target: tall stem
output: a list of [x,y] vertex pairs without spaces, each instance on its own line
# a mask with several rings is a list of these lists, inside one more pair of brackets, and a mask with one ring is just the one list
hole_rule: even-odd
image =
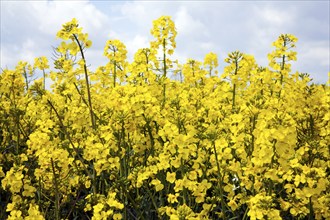
[[[280,80],[281,86],[283,84],[283,80],[284,76],[283,77],[283,72],[285,65],[285,60],[286,56],[284,55],[282,56],[281,71],[281,76]],[[286,47],[286,40],[284,40],[283,47]]]
[[23,74],[25,79],[26,89],[27,92],[29,88],[29,84],[28,86],[29,83],[28,80],[28,76],[26,70],[26,68],[24,68]]
[[252,133],[250,133],[252,137],[251,140],[251,144],[250,148],[248,152],[249,157],[251,160],[252,154],[254,150],[255,137],[253,133],[254,129],[255,131],[256,123],[256,115],[253,115],[252,120],[252,128],[250,132]]
[[226,219],[225,210],[224,194],[223,187],[223,182],[222,184],[223,179],[221,174],[219,162],[216,148],[214,140],[213,143],[212,143],[215,156],[217,168],[219,178],[218,185],[220,189],[221,205],[221,209],[222,209],[221,211],[223,215],[223,219]]
[[[235,105],[236,91],[236,85],[234,82],[233,87],[233,91],[232,106],[232,110],[234,110]],[[238,72],[238,59],[236,59],[235,62],[235,70],[234,75],[236,76]]]
[[114,67],[113,74],[113,85],[115,88],[116,84],[116,61],[114,61],[114,65],[113,69]]
[[[47,100],[48,103],[54,111],[58,119],[63,132],[66,136],[68,138],[69,142],[76,154],[76,155],[81,162],[82,164],[86,164],[86,162],[82,156],[81,156],[79,151],[75,145],[74,145],[73,141],[64,124],[58,112],[55,107],[50,100]],[[83,166],[84,169],[86,173],[92,181],[93,183],[93,193],[96,193],[95,178],[94,171],[92,175],[92,173],[90,173],[87,167]],[[79,170],[78,166],[75,160],[74,161],[74,165],[77,170]],[[69,155],[72,157],[74,157],[74,156],[70,150],[68,148]],[[94,170],[94,167],[93,168]]]
[[52,158],[51,159],[51,163],[53,175],[53,181],[55,189],[55,219],[58,220],[60,219],[59,215],[60,211],[59,204],[59,195],[58,182],[55,170],[54,162]]
[[96,128],[96,125],[94,116],[93,111],[91,98],[90,87],[89,81],[87,68],[86,64],[86,60],[84,54],[82,46],[77,37],[74,33],[73,35],[77,43],[78,44],[82,59],[83,59],[84,63],[84,72],[85,76],[86,84],[88,99],[90,115],[91,119],[92,127],[95,131]]
[[163,59],[164,73],[163,77],[165,78],[167,74],[166,59],[166,42],[164,38],[163,41]]
[[165,105],[166,95],[166,84],[165,84],[167,72],[166,59],[166,42],[164,38],[163,41],[163,67],[164,71],[163,76],[163,106]]

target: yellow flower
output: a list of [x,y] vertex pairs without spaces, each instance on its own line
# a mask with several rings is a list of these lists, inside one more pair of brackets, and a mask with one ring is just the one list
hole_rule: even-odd
[[93,41],[89,40],[88,41],[87,40],[85,44],[86,48],[90,48],[92,46],[92,42]]
[[[208,53],[203,61],[192,58],[183,64],[169,59],[176,47],[175,38],[177,34],[174,23],[169,16],[163,16],[153,22],[151,32],[154,38],[149,47],[137,50],[132,63],[127,60],[128,49],[120,40],[112,39],[105,42],[104,54],[108,59],[108,63],[91,71],[87,69],[89,61],[82,58],[85,49],[93,45],[87,33],[83,33],[76,18],[64,24],[56,35],[63,40],[55,50],[54,70],[49,73],[52,82],[51,89],[42,88],[42,79],[31,80],[37,68],[43,72],[44,80],[49,78],[45,71],[49,66],[46,56],[35,58],[33,66],[21,60],[13,70],[4,69],[0,75],[0,116],[1,126],[0,177],[2,190],[8,191],[8,201],[4,203],[9,219],[44,219],[43,215],[53,219],[52,213],[43,211],[56,209],[55,204],[75,204],[75,198],[86,197],[84,212],[93,212],[92,219],[121,219],[127,216],[121,213],[128,210],[135,214],[158,213],[158,218],[186,219],[231,218],[227,213],[245,212],[249,219],[282,219],[280,214],[287,213],[289,218],[301,218],[330,219],[328,190],[329,186],[328,170],[329,164],[329,85],[315,85],[307,74],[290,73],[291,61],[295,61],[297,54],[293,49],[297,40],[293,35],[283,34],[272,44],[275,48],[268,56],[269,64],[266,68],[258,66],[253,56],[236,51],[229,54],[221,77],[214,76],[219,63],[215,53]],[[158,209],[152,205],[148,213],[143,210],[149,203],[155,202]],[[136,199],[137,206],[126,203]],[[217,210],[219,205],[224,205],[225,210]],[[309,214],[310,204],[314,212]]]
[[236,202],[234,201],[236,200],[231,200],[228,202],[228,206],[230,206],[230,207],[234,212],[238,207],[238,206]]
[[197,172],[195,171],[190,171],[188,174],[188,179],[193,180],[197,180]]
[[176,179],[176,174],[174,171],[173,173],[167,172],[166,175],[166,180],[171,183],[174,183]]
[[162,190],[164,187],[164,186],[161,182],[161,181],[157,179],[153,179],[151,182],[152,185],[154,185],[157,192]]
[[22,194],[24,196],[34,197],[35,195],[36,190],[37,192],[36,188],[30,185],[27,184],[29,183],[25,183],[23,189],[24,187],[24,190]]
[[124,208],[124,204],[123,204],[119,202],[115,199],[116,195],[116,193],[109,193],[107,203],[110,207],[113,207],[117,209],[122,209]]
[[35,68],[39,68],[40,70],[44,70],[49,68],[48,61],[46,57],[45,56],[41,56],[43,57],[35,58],[34,62],[35,60],[34,66]]
[[[175,25],[170,16],[161,16],[161,17],[154,21],[153,22],[153,28],[151,29],[151,33],[156,39],[155,41],[151,43],[151,44],[153,48],[157,48],[162,45],[165,40],[165,44],[164,46],[167,44],[171,44],[172,48],[176,48],[175,38],[177,34],[176,30],[175,29]],[[172,50],[168,49],[170,55]]]
[[14,210],[10,212],[10,214],[7,219],[10,220],[23,220],[22,213],[20,210]]
[[181,165],[181,159],[178,157],[175,158],[171,160],[171,165],[176,168],[179,168]]
[[100,213],[101,211],[102,209],[103,211],[104,205],[102,203],[98,203],[98,204],[93,206],[93,212],[96,213]]
[[122,218],[122,214],[118,213],[116,213],[113,215],[113,219],[116,220],[121,220]]
[[178,203],[177,196],[178,196],[177,192],[174,196],[174,194],[169,194],[167,195],[167,199],[169,203]]
[[5,177],[5,173],[3,171],[2,167],[0,167],[0,178],[1,178]]
[[30,204],[28,212],[28,216],[23,219],[28,220],[41,220],[45,219],[42,214],[39,210],[39,206],[38,205]]

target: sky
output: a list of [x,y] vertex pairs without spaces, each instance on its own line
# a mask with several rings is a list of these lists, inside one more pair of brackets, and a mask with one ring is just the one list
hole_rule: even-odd
[[177,47],[172,58],[184,63],[190,58],[202,61],[205,55],[210,52],[218,54],[219,64],[218,70],[221,74],[226,64],[224,60],[230,52],[238,50],[244,53],[253,55],[259,65],[268,66],[267,54],[274,49],[271,45],[281,34],[294,34],[298,39],[295,50],[298,54],[298,60],[292,63],[292,70],[310,74],[316,83],[325,83],[328,79],[330,56],[330,47],[329,43],[330,33],[330,1],[196,1],[93,1],[63,0],[54,1],[44,0],[26,1],[0,0],[1,15],[0,62],[0,67],[13,69],[20,59],[32,63],[35,57],[46,56],[51,61],[53,49],[61,42],[56,36],[57,31],[61,29],[63,23],[70,21],[73,17],[77,19],[84,32],[88,33],[94,45],[86,51],[86,60],[92,70],[101,65],[105,65],[107,61],[103,54],[103,49],[107,40],[112,39],[119,39],[126,45],[130,62],[138,48],[149,47],[149,42],[154,39],[150,33],[152,26],[152,21],[163,15],[169,15],[175,23],[178,34],[176,38]]

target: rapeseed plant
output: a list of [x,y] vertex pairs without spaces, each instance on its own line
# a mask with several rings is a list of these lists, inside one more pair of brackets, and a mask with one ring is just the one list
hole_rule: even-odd
[[[291,73],[291,63],[298,58],[294,49],[298,38],[290,34],[282,34],[272,45],[276,48],[268,55],[269,67],[258,66],[253,56],[237,51],[229,53],[222,73],[218,71],[219,62],[216,54],[211,52],[205,56],[204,61],[189,59],[184,65],[170,59],[176,48],[175,38],[177,34],[174,23],[169,16],[163,16],[153,22],[151,33],[154,38],[149,48],[142,48],[137,51],[132,62],[128,62],[126,46],[118,39],[108,39],[103,52],[109,61],[92,72],[88,67],[88,59],[84,52],[93,45],[75,19],[64,24],[56,36],[63,40],[55,50],[54,71],[49,70],[50,66],[46,57],[36,58],[33,65],[20,61],[15,69],[2,71],[0,78],[0,165],[1,195],[0,218],[15,219],[246,219],[273,219],[291,218],[330,219],[329,177],[329,147],[330,143],[329,126],[329,84],[321,85],[313,84],[308,74]],[[31,80],[37,71],[42,71],[42,79]],[[174,80],[170,73],[180,74],[180,81]],[[46,88],[46,78],[52,81],[50,88]]]

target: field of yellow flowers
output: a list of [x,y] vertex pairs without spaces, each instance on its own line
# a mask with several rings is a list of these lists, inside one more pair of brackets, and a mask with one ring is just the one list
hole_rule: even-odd
[[[49,219],[225,219],[330,219],[330,172],[329,85],[313,84],[308,74],[291,73],[291,62],[296,60],[295,45],[297,38],[289,34],[281,34],[273,44],[274,49],[268,54],[269,66],[263,68],[257,64],[253,56],[236,51],[229,54],[223,71],[220,75],[217,70],[218,62],[216,54],[208,53],[203,61],[190,59],[183,65],[170,58],[176,47],[175,38],[177,34],[174,23],[169,16],[163,16],[153,22],[151,33],[154,37],[149,48],[143,48],[137,51],[132,62],[128,62],[126,46],[118,39],[110,39],[105,43],[104,54],[109,62],[93,71],[88,68],[88,59],[84,53],[92,44],[75,19],[63,25],[57,36],[63,40],[55,50],[54,68],[50,68],[46,57],[36,58],[34,64],[20,61],[14,70],[4,69],[0,76],[0,219],[24,219],[28,220]],[[46,87],[45,78],[52,81],[50,88]],[[43,78],[32,80],[38,72]],[[180,80],[173,80],[173,74]]]

